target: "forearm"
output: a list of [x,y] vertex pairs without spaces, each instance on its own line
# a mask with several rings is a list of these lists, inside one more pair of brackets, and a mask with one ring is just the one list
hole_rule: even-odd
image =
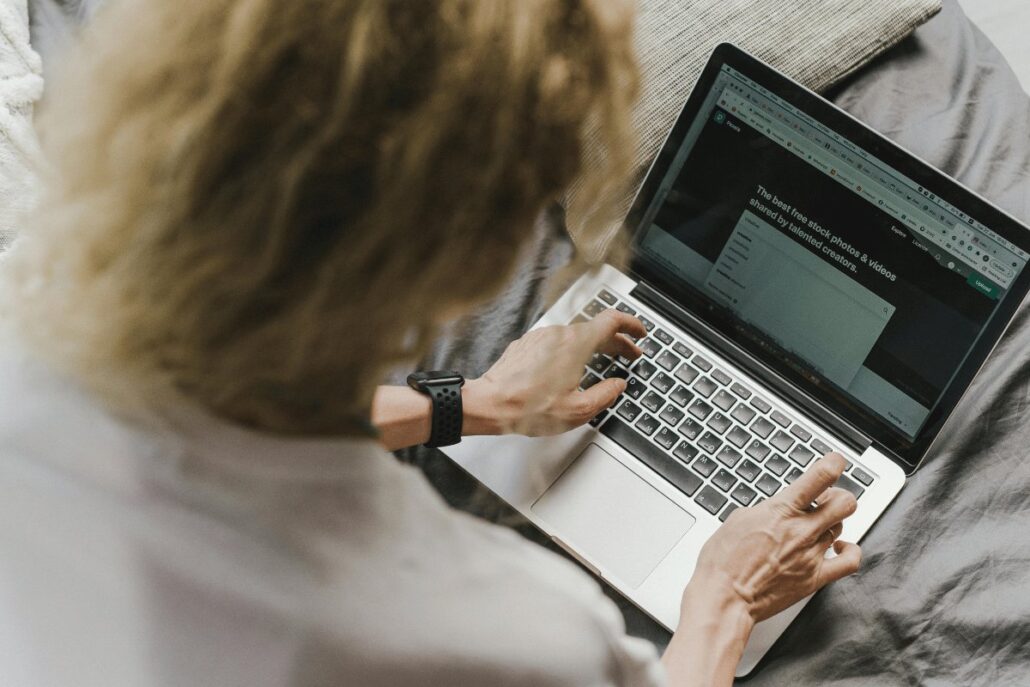
[[739,604],[703,588],[693,581],[685,592],[679,627],[662,657],[670,687],[719,687],[732,685],[735,671],[753,627],[753,622],[746,609]]
[[[432,404],[429,397],[408,387],[396,386],[379,386],[373,399],[371,417],[372,423],[380,431],[379,442],[388,450],[396,450],[429,442],[431,430]],[[463,414],[463,436],[497,434],[500,430],[486,393],[480,380],[469,380],[462,390]]]

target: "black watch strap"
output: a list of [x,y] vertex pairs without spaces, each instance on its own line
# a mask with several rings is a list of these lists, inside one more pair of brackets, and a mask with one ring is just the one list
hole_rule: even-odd
[[[464,417],[461,390],[465,380],[459,375],[439,373],[417,373],[409,377],[409,385],[430,397],[432,404],[431,431],[429,440],[425,445],[432,448],[444,447],[459,443],[462,435]],[[440,378],[433,378],[438,374]]]

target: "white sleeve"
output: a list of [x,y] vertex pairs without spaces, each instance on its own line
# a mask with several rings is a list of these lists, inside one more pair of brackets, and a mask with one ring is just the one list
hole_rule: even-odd
[[0,253],[8,247],[22,224],[24,216],[37,200],[39,191],[39,181],[36,171],[42,158],[33,122],[33,110],[43,91],[42,67],[40,58],[30,45],[27,0],[0,0]]

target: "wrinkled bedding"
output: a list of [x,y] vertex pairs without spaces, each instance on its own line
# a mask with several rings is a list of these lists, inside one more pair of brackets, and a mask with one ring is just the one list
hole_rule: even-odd
[[[929,458],[863,542],[865,557],[862,572],[819,593],[745,683],[752,685],[1030,685],[1030,353],[1030,315],[1025,304],[1009,332],[970,391]],[[966,18],[953,0],[946,0],[943,12],[904,42],[828,95],[851,113],[979,192],[1021,220],[1030,222],[1030,101],[1000,54]],[[433,369],[460,369],[472,376],[484,371],[510,341],[520,335],[546,309],[548,277],[568,261],[573,253],[562,231],[561,213],[557,210],[540,219],[532,246],[513,285],[497,302],[452,330],[424,364]],[[536,534],[438,453],[417,448],[402,455],[421,465],[452,504]],[[629,631],[664,645],[669,635],[640,613],[623,602]]]

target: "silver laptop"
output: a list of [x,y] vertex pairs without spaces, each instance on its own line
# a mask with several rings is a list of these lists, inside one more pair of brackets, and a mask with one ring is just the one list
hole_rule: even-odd
[[[626,227],[633,233],[633,261],[627,272],[606,265],[581,278],[536,325],[573,324],[613,307],[640,317],[649,332],[637,362],[596,355],[583,372],[583,388],[611,375],[628,379],[627,392],[588,426],[555,438],[472,438],[446,450],[451,458],[534,523],[580,562],[668,629],[676,628],[681,595],[702,546],[734,509],[753,506],[795,480],[819,455],[838,449],[850,462],[838,485],[857,495],[859,510],[844,524],[843,539],[860,541],[918,467],[1030,288],[1030,229],[765,64],[728,44],[718,47],[640,189]],[[808,600],[756,626],[737,675],[749,673]]]

